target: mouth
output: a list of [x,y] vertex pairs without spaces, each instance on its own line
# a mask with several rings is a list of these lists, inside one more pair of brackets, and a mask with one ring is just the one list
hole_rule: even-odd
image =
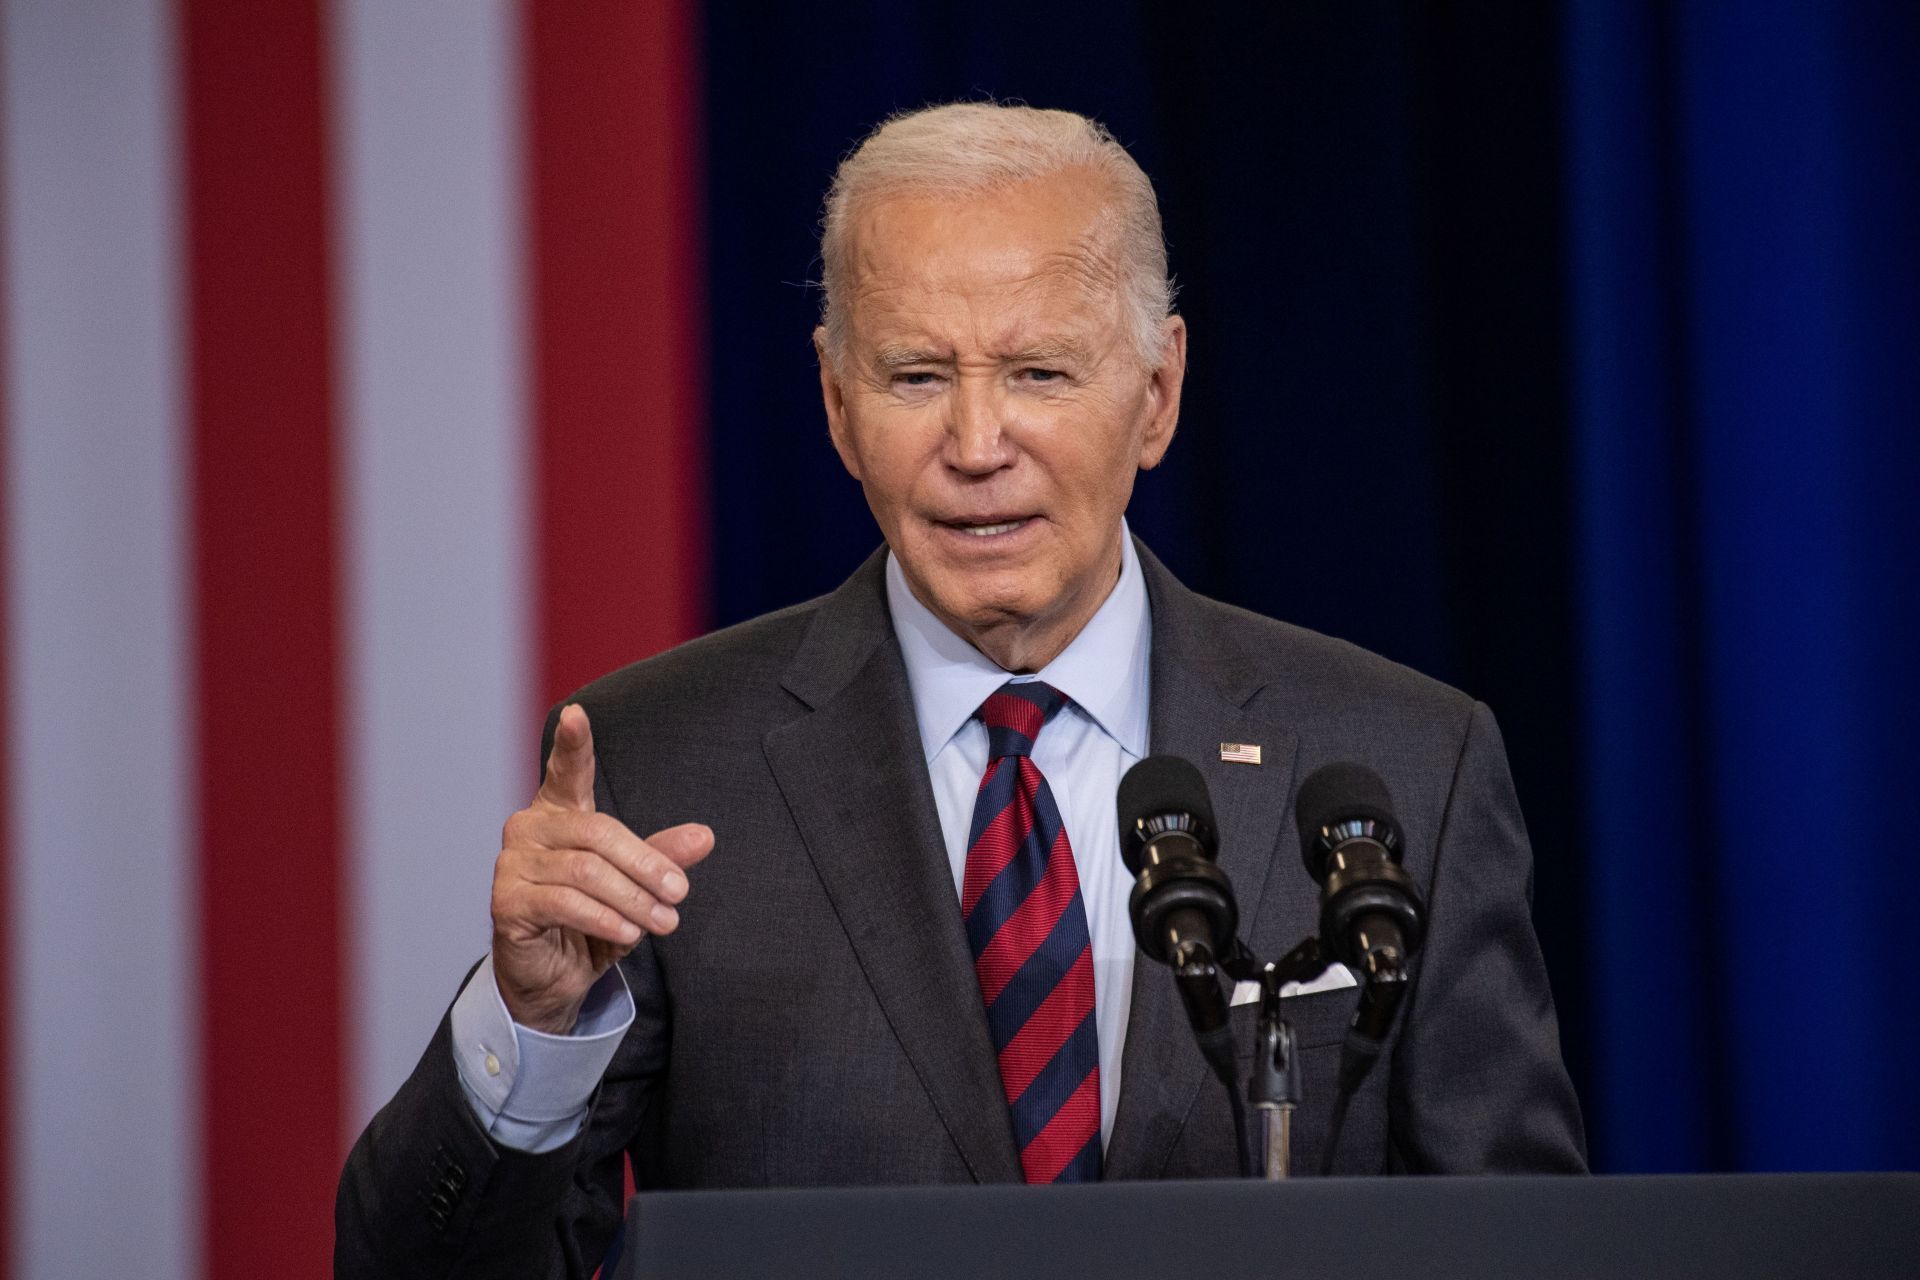
[[942,528],[975,539],[984,540],[1007,536],[1018,532],[1034,521],[1036,517],[994,514],[978,518],[970,518],[935,521]]

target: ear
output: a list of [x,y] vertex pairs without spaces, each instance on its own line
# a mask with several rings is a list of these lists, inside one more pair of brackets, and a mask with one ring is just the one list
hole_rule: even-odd
[[1158,465],[1169,447],[1177,428],[1186,363],[1187,331],[1183,316],[1173,315],[1164,320],[1162,331],[1163,344],[1161,365],[1149,375],[1149,416],[1138,459],[1139,469],[1148,470]]
[[822,397],[832,443],[845,468],[856,481],[862,480],[857,456],[852,448],[842,385],[828,348],[826,330],[821,326],[814,329],[813,338],[818,365]]

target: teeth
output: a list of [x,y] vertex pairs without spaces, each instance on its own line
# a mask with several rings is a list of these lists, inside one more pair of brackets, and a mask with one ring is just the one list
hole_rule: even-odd
[[965,532],[974,536],[982,537],[991,536],[1011,531],[1018,528],[1023,524],[1025,520],[1016,520],[997,524],[970,526],[960,526]]

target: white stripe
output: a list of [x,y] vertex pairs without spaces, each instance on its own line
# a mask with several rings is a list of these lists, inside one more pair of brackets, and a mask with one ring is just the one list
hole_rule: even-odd
[[524,624],[527,570],[521,353],[516,6],[499,0],[483,4],[349,0],[339,6],[335,47],[340,253],[347,552],[348,829],[350,1128],[356,1131],[413,1067],[466,969],[487,948],[487,896],[502,820],[532,795],[537,745]]
[[4,8],[5,264],[10,707],[8,754],[14,864],[10,937],[17,1071],[11,1080],[17,1276],[196,1276],[199,1232],[194,870],[190,841],[189,574],[180,363],[174,25],[164,0],[17,0]]

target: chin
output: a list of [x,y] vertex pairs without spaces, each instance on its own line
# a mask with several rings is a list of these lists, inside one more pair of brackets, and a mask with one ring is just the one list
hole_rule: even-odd
[[1033,572],[1032,566],[965,566],[934,559],[923,578],[909,570],[908,581],[916,584],[916,594],[955,631],[976,633],[1028,623],[1045,612],[1058,593],[1049,590],[1053,575]]
[[960,596],[943,598],[939,610],[962,627],[973,630],[985,630],[1019,622],[1028,615],[1018,602],[996,597]]
[[961,619],[969,629],[978,634],[1024,630],[1041,622],[1051,611],[1049,607],[1053,602],[1043,595],[1036,593],[1024,593],[1017,595],[998,594],[985,598],[975,597],[967,601],[964,609],[953,612],[951,616]]

